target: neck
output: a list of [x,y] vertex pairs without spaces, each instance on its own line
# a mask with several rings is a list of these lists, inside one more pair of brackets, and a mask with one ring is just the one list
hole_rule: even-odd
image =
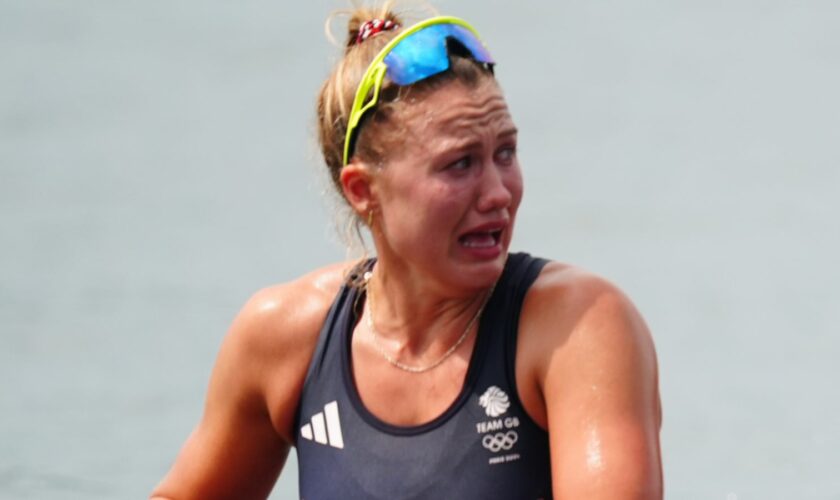
[[487,299],[492,288],[462,291],[455,293],[436,283],[429,277],[380,261],[376,265],[368,281],[368,307],[366,311],[388,350],[404,359],[430,359],[447,351],[468,329],[474,331],[477,327],[477,321],[470,325],[471,320],[477,315]]

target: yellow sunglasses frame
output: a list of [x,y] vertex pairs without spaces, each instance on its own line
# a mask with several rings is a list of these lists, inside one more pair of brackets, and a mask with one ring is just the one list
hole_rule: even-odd
[[[453,16],[437,16],[420,22],[404,30],[384,47],[371,62],[363,76],[357,89],[348,120],[347,129],[345,137],[343,156],[343,165],[348,165],[350,158],[350,149],[351,139],[365,113],[377,103],[382,84],[388,69],[384,60],[393,48],[409,36],[427,27],[440,24],[451,24],[460,26],[469,30],[480,40],[478,32],[468,23],[464,20]],[[370,99],[366,102],[367,97],[373,88],[373,93]]]

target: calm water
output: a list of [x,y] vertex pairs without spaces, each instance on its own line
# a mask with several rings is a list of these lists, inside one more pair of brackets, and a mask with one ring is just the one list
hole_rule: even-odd
[[[220,340],[235,312],[254,290],[343,257],[314,146],[312,112],[315,93],[336,52],[322,36],[322,21],[341,2],[299,2],[293,13],[281,2],[0,1],[0,499],[143,498],[164,473],[200,414],[206,382]],[[839,499],[838,375],[840,304],[840,195],[840,5],[827,1],[534,2],[512,8],[508,1],[439,1],[440,10],[472,19],[488,41],[521,132],[521,153],[527,187],[514,247],[586,267],[614,280],[632,296],[649,321],[658,345],[665,419],[662,437],[668,499]],[[295,466],[292,458],[272,498],[296,498]]]

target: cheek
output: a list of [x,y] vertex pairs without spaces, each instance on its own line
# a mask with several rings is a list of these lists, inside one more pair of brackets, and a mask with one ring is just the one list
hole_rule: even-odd
[[425,241],[430,243],[450,232],[456,227],[464,212],[464,205],[468,205],[468,194],[462,189],[442,183],[426,182],[417,182],[405,184],[394,190],[383,208],[386,213],[386,221],[393,221],[391,236],[396,238],[414,240],[416,245],[418,234]]
[[424,186],[419,184],[413,191],[414,204],[411,208],[413,218],[426,228],[426,232],[448,232],[459,220],[463,213],[463,209],[465,194],[462,189],[442,183],[431,183]]
[[505,183],[511,195],[512,200],[511,203],[511,211],[515,213],[522,199],[524,188],[523,180],[520,168],[517,166],[511,170],[505,179]]

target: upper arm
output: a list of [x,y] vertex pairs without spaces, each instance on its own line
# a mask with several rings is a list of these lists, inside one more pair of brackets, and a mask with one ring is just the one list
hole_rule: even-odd
[[181,500],[190,499],[246,499],[267,497],[284,463],[291,445],[291,426],[305,372],[317,335],[318,315],[306,313],[319,305],[301,301],[301,294],[279,287],[257,293],[244,307],[233,323],[223,342],[211,375],[203,416],[183,447],[168,474],[151,496]]
[[660,414],[656,360],[652,339],[644,322],[630,301],[612,285],[592,276],[576,279],[575,290],[548,290],[546,301],[565,304],[545,316],[556,316],[544,326],[548,339],[554,343],[545,360],[542,377],[542,391],[545,401],[551,451],[553,487],[556,499],[658,499],[662,497],[662,478],[659,444]]

